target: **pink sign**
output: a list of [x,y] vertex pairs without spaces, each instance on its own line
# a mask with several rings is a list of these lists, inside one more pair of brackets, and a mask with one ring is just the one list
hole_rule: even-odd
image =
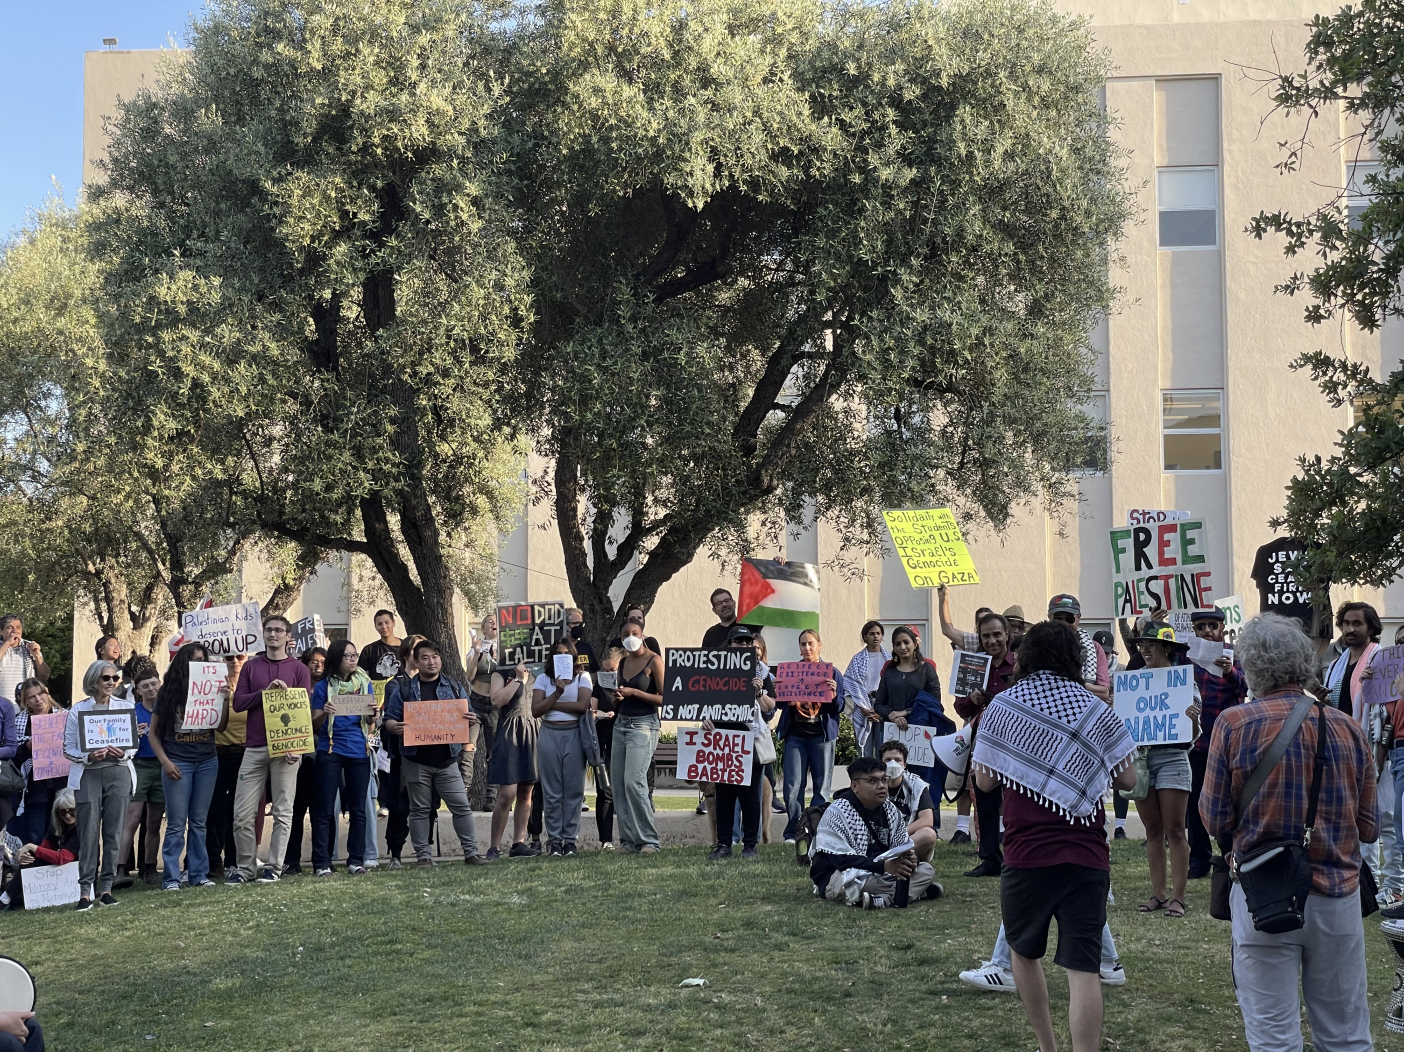
[[71,763],[64,755],[63,746],[64,729],[67,719],[67,713],[60,712],[46,715],[32,715],[28,723],[32,737],[33,777],[36,781],[58,777],[67,776]]
[[827,682],[834,678],[834,665],[826,662],[802,662],[781,662],[776,666],[775,677],[778,701],[782,703],[798,703],[802,705],[815,706],[834,700],[834,694]]

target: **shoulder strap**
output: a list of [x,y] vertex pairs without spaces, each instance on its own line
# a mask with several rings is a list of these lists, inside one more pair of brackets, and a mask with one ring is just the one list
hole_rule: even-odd
[[1308,810],[1304,825],[1303,838],[1304,846],[1310,844],[1311,836],[1314,826],[1320,792],[1327,746],[1325,706],[1318,703],[1319,712],[1318,735],[1312,780],[1309,796]]
[[1235,826],[1239,825],[1244,812],[1256,796],[1271,773],[1283,757],[1288,747],[1310,710],[1316,699],[1304,693],[1282,726],[1268,749],[1249,776],[1243,787],[1235,808]]

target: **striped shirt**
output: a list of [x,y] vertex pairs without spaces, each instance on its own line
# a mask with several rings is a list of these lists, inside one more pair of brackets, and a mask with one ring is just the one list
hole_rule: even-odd
[[[1206,830],[1213,836],[1234,835],[1233,851],[1243,856],[1264,839],[1300,837],[1306,816],[1317,743],[1318,714],[1314,709],[1307,717],[1282,758],[1247,809],[1236,829],[1234,819],[1235,802],[1260,757],[1265,753],[1301,695],[1293,691],[1278,691],[1250,702],[1226,708],[1217,719],[1211,741],[1199,809]],[[1361,861],[1360,843],[1374,843],[1379,835],[1374,764],[1362,729],[1346,712],[1326,709],[1327,748],[1315,825],[1308,850],[1313,869],[1312,892],[1329,897],[1345,897],[1357,891]]]

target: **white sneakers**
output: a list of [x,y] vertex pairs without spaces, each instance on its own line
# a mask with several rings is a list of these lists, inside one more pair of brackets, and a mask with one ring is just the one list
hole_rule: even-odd
[[[991,962],[985,962],[980,968],[959,972],[960,980],[983,991],[1017,993],[1017,985],[1012,971],[1001,967]],[[1121,986],[1126,984],[1126,973],[1119,960],[1111,963],[1103,962],[1100,967],[1101,982],[1107,986]]]

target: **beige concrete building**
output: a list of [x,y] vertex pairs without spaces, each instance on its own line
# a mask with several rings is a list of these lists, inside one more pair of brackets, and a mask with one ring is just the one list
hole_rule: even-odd
[[[1117,68],[1105,87],[1105,103],[1120,121],[1115,134],[1129,151],[1129,177],[1141,208],[1141,221],[1127,229],[1113,280],[1126,291],[1115,314],[1092,336],[1099,355],[1095,404],[1112,424],[1113,468],[1078,480],[1083,501],[1055,518],[1025,507],[1003,536],[968,530],[982,585],[952,591],[956,623],[967,626],[977,605],[1022,605],[1030,617],[1041,616],[1049,596],[1063,591],[1080,595],[1087,623],[1107,625],[1113,617],[1107,529],[1125,524],[1130,508],[1182,510],[1206,520],[1215,596],[1242,595],[1250,615],[1260,604],[1252,570],[1259,547],[1274,540],[1267,519],[1280,512],[1297,455],[1326,454],[1350,416],[1327,406],[1309,377],[1288,370],[1291,359],[1314,348],[1343,351],[1385,373],[1397,365],[1404,341],[1396,324],[1371,337],[1347,328],[1311,328],[1302,321],[1303,303],[1272,292],[1292,269],[1275,240],[1255,241],[1243,229],[1258,210],[1282,208],[1301,215],[1333,197],[1357,169],[1335,143],[1343,130],[1340,113],[1323,114],[1301,172],[1278,175],[1279,142],[1301,134],[1300,118],[1270,116],[1263,71],[1300,64],[1310,16],[1338,6],[1306,0],[1058,0],[1059,9],[1086,17]],[[868,559],[865,583],[824,574],[822,625],[827,657],[844,663],[858,646],[858,627],[870,617],[928,628],[935,623],[934,594],[912,589],[896,561]],[[526,507],[519,527],[504,540],[499,583],[503,601],[569,599],[561,549],[553,531],[541,529],[543,510]],[[713,620],[706,598],[713,588],[736,580],[702,555],[663,590],[649,618],[650,631],[665,643],[694,644]],[[103,146],[97,120],[114,98],[153,73],[156,52],[95,52],[86,61],[85,172]],[[323,567],[294,614],[320,612],[327,624],[364,643],[373,637],[368,610],[355,610],[346,565]],[[790,560],[825,563],[837,554],[837,538],[823,523],[795,530],[784,552]],[[1404,622],[1404,591],[1399,586],[1348,591],[1375,603],[1388,622]],[[794,655],[793,633],[773,633],[772,658]],[[80,630],[74,650],[86,661],[92,638]],[[462,611],[462,633],[473,616]]]

